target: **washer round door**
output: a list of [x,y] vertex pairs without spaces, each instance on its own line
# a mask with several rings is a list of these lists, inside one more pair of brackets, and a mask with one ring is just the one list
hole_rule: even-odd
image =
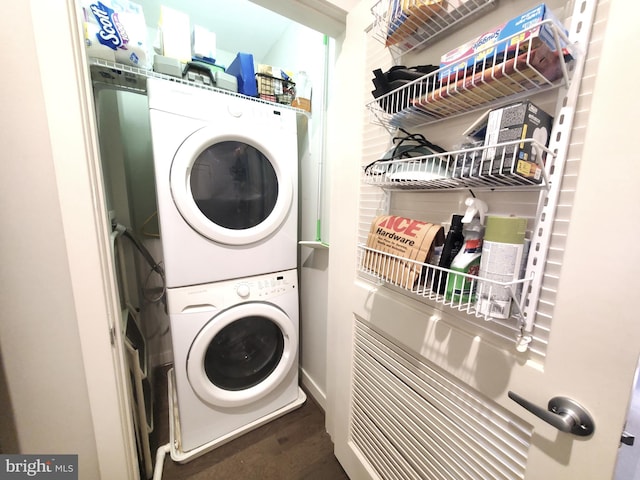
[[195,230],[210,240],[229,245],[244,245],[257,242],[267,237],[277,230],[285,220],[291,207],[293,196],[293,181],[285,165],[259,140],[225,132],[219,127],[205,127],[191,134],[177,150],[171,165],[170,183],[173,199],[184,220]]
[[213,405],[225,407],[243,406],[254,402],[270,393],[284,380],[292,368],[297,368],[294,364],[298,347],[297,332],[288,316],[280,309],[271,304],[256,302],[249,302],[234,306],[216,315],[202,328],[192,343],[187,359],[187,373],[190,385],[201,400]]

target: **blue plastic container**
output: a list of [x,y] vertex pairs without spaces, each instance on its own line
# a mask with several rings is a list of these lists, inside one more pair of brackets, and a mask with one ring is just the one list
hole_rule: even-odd
[[236,77],[238,81],[238,92],[245,95],[254,97],[258,97],[257,82],[256,84],[253,58],[253,54],[243,53],[238,53],[236,57],[225,72]]

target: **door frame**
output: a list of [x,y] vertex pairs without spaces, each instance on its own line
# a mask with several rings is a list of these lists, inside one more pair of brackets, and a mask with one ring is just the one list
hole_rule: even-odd
[[78,4],[73,0],[30,0],[38,62],[41,72],[56,72],[43,77],[42,90],[47,114],[53,160],[68,258],[77,320],[99,469],[101,478],[138,479],[139,475],[134,430],[128,393],[128,378],[120,329],[116,325],[121,316],[110,241],[109,222],[102,179],[92,89],[82,38]]

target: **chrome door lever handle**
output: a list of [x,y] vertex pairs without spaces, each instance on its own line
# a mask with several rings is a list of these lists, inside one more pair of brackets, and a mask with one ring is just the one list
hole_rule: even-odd
[[635,442],[635,436],[625,431],[623,431],[620,442],[625,445],[629,446],[633,446]]
[[579,436],[589,436],[595,431],[595,425],[591,416],[583,407],[573,400],[566,397],[553,397],[548,403],[547,410],[530,402],[513,392],[509,391],[508,397],[535,415],[556,428],[561,431]]

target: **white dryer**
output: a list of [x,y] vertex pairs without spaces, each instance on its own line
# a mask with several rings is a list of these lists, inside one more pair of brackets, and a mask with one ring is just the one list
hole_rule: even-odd
[[263,418],[290,405],[291,409],[299,407],[298,366],[298,305],[297,270],[281,272],[196,286],[168,289],[167,295],[174,359],[175,392],[177,401],[178,436],[181,451],[186,452],[211,444],[251,425]]
[[298,165],[296,114],[293,109],[248,98],[150,77],[147,82],[159,218],[167,287],[171,288],[212,282],[297,268],[297,199]]

